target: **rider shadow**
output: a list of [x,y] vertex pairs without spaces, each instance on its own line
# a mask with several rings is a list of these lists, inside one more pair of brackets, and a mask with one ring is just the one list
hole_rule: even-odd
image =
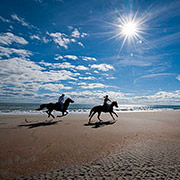
[[84,124],[84,126],[92,126],[92,128],[99,128],[103,127],[107,125],[112,125],[117,121],[100,121],[102,122],[98,122],[92,123],[93,122]]
[[42,126],[48,126],[57,124],[58,122],[62,122],[62,120],[58,120],[60,121],[49,121],[34,123],[28,124],[18,125],[18,127],[28,127],[28,129],[36,128]]

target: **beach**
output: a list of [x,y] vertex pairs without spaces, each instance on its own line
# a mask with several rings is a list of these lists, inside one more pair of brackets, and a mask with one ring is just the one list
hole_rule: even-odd
[[88,124],[88,113],[71,113],[64,117],[53,119],[47,118],[46,114],[42,115],[0,115],[0,179],[94,179],[178,179],[180,175],[180,110],[175,111],[133,112],[118,112],[118,117],[114,122],[109,114],[102,114],[103,123],[99,123],[95,115],[91,124]]

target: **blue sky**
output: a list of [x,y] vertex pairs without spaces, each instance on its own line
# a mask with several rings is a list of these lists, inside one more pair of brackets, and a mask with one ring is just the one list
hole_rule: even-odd
[[[151,1],[135,0],[137,1],[129,0],[125,1],[117,0],[50,0],[8,0],[0,2],[0,75],[1,79],[0,86],[0,102],[55,102],[62,93],[75,100],[76,103],[102,103],[104,95],[108,94],[112,100],[116,100],[121,104],[180,104],[180,27],[180,2],[175,0],[170,1],[166,0]],[[126,25],[131,23],[131,27]]]

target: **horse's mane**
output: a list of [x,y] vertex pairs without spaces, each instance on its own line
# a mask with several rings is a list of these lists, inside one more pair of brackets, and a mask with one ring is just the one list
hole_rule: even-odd
[[113,101],[109,104],[117,103],[117,101]]

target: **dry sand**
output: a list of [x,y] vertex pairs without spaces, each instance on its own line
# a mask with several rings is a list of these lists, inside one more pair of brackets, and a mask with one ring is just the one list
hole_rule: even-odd
[[94,117],[91,125],[87,125],[88,119],[88,114],[70,114],[66,117],[58,118],[50,122],[46,115],[33,116],[27,115],[20,116],[10,115],[0,115],[0,179],[6,179],[10,178],[23,179],[110,179],[179,179],[180,175],[180,111],[164,111],[162,112],[134,112],[120,113],[115,123],[111,122],[111,117],[107,114],[101,115],[105,123],[100,124],[94,123],[98,120]]

